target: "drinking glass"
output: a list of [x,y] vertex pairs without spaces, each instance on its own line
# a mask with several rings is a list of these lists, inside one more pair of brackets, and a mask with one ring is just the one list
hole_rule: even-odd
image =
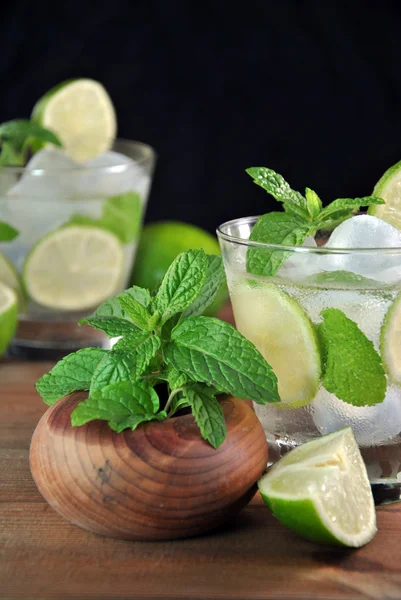
[[[152,179],[156,158],[155,151],[148,145],[135,141],[117,140],[112,151],[101,154],[84,165],[77,165],[56,149],[49,152],[35,154],[26,167],[0,167],[0,221],[4,221],[18,230],[19,234],[12,242],[0,243],[0,250],[20,276],[24,293],[24,269],[31,251],[39,241],[49,234],[66,226],[71,219],[97,220],[101,217],[104,204],[107,199],[133,192],[138,206],[140,224],[142,223]],[[24,294],[19,317],[19,325],[9,353],[38,358],[55,358],[76,349],[88,346],[107,346],[108,342],[103,333],[87,326],[77,327],[77,321],[92,312],[97,306],[85,306],[84,310],[67,310],[39,304]],[[110,296],[128,286],[137,245],[138,230],[136,239],[124,243],[122,275]],[[96,285],[102,277],[107,278],[109,274],[101,269],[101,256],[98,257],[99,268],[96,272]],[[86,256],[89,260],[91,249],[87,243]]]
[[[217,230],[222,252],[235,321],[238,330],[256,346],[276,372],[281,389],[290,389],[313,361],[312,353],[320,350],[316,346],[306,358],[299,355],[299,330],[285,336],[289,346],[285,348],[279,345],[288,314],[301,331],[303,326],[313,328],[322,320],[321,311],[330,308],[339,309],[352,320],[373,344],[378,353],[382,354],[381,341],[387,315],[401,291],[401,248],[336,249],[323,247],[323,238],[316,244],[313,239],[308,240],[311,246],[289,246],[266,244],[248,240],[257,217],[247,217],[224,223]],[[386,374],[387,387],[384,401],[371,406],[355,406],[341,400],[318,383],[313,396],[292,406],[284,403],[254,404],[255,411],[264,428],[269,446],[269,466],[295,446],[344,427],[351,426],[364,458],[377,501],[399,498],[401,486],[401,387]],[[254,249],[273,260],[285,258],[277,272],[272,276],[251,274],[247,269],[247,260]],[[401,329],[391,334],[401,336]]]

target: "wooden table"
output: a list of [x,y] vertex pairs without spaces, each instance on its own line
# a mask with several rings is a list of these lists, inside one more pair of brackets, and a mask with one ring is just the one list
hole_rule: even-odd
[[279,524],[257,498],[228,526],[212,534],[180,541],[151,543],[122,541],[100,537],[82,530],[66,522],[47,505],[35,487],[29,471],[28,454],[30,439],[35,426],[46,407],[35,393],[34,381],[51,366],[44,363],[1,362],[0,367],[0,598],[5,599],[114,599],[130,598],[147,599],[282,599],[401,599],[401,504],[378,508],[379,533],[371,543],[358,551],[347,551],[317,546],[298,538]]

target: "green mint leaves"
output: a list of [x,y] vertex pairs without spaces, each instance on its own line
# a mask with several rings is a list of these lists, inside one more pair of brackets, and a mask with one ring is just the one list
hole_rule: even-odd
[[[270,169],[263,167],[251,167],[246,172],[253,178],[254,182],[283,204],[284,212],[273,212],[266,214],[259,218],[251,233],[250,240],[275,245],[302,245],[308,235],[314,236],[317,231],[331,228],[339,222],[350,217],[363,206],[369,206],[375,204],[384,204],[384,200],[373,196],[352,199],[348,198],[337,199],[324,208],[318,195],[311,188],[306,188],[305,198],[298,192],[293,190],[281,175]],[[272,276],[277,272],[283,261],[291,254],[279,248],[267,248],[249,247],[247,257],[247,270],[253,274]]]
[[341,310],[332,308],[322,311],[323,322],[318,325],[318,333],[322,343],[325,367],[322,384],[325,388],[343,401],[356,406],[370,406],[380,403],[384,400],[387,385],[384,369],[379,355],[371,342],[358,327],[356,323],[347,317]]
[[[255,347],[229,324],[200,314],[213,302],[224,276],[221,257],[206,255],[203,250],[190,250],[179,255],[169,268],[155,296],[144,289],[135,286],[106,301],[91,315],[79,322],[104,331],[108,336],[120,338],[111,350],[86,349],[67,356],[37,382],[37,389],[46,403],[51,404],[72,391],[89,390],[88,398],[76,406],[72,414],[72,425],[78,426],[95,419],[107,420],[112,429],[119,432],[127,428],[134,429],[143,422],[167,419],[182,409],[191,410],[202,435],[213,447],[218,447],[224,440],[226,431],[223,413],[217,397],[222,393],[231,393],[241,398],[252,399],[261,404],[280,401],[277,390],[277,380],[272,370]],[[167,386],[168,400],[162,407],[155,388],[161,383]]]
[[78,225],[94,225],[110,231],[116,235],[123,244],[128,244],[136,240],[139,234],[142,218],[142,202],[140,196],[133,192],[128,192],[124,194],[107,198],[104,202],[102,208],[102,215],[98,220],[84,215],[76,214],[72,216],[65,226]]
[[1,148],[0,155],[0,166],[24,166],[27,160],[28,154],[35,143],[50,143],[61,148],[62,145],[58,137],[51,131],[42,127],[33,121],[21,119],[6,122],[0,125],[0,144]]
[[6,242],[11,241],[16,238],[19,234],[19,232],[14,228],[6,223],[2,221],[0,221],[0,242]]

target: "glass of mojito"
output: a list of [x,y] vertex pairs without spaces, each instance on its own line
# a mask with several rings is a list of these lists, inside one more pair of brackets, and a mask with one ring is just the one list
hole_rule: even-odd
[[[309,440],[348,426],[352,427],[365,460],[370,478],[382,495],[398,496],[401,485],[401,231],[392,225],[400,223],[394,205],[394,192],[400,179],[400,169],[380,181],[372,196],[361,198],[340,198],[324,208],[318,195],[307,187],[305,196],[291,189],[282,177],[270,169],[252,168],[247,171],[257,184],[273,195],[284,208],[259,217],[246,217],[224,223],[218,230],[236,325],[240,332],[256,345],[276,374],[281,402],[254,407],[265,430],[269,446],[269,464],[273,463],[290,449]],[[368,214],[360,212],[362,207],[368,207]]]
[[[104,88],[92,80],[76,80],[57,87],[38,102],[29,123],[20,121],[12,122],[13,129],[7,123],[4,132],[0,162],[0,220],[16,230],[19,234],[10,241],[0,243],[0,281],[17,291],[20,307],[19,324],[10,352],[42,355],[106,343],[103,333],[75,325],[80,317],[87,315],[103,301],[126,287],[129,281],[155,163],[155,151],[149,146],[139,142],[115,139],[116,123],[114,109]],[[51,129],[60,143],[56,145],[35,139],[30,145],[26,162],[15,150],[19,140],[13,130],[21,130],[21,123],[34,133],[37,125]]]

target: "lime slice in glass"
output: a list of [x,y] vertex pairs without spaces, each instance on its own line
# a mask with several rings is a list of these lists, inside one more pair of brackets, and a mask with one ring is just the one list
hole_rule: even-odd
[[382,326],[381,333],[380,346],[382,361],[386,371],[395,383],[401,384],[401,294],[399,294],[387,312]]
[[385,200],[385,204],[379,205],[371,205],[368,210],[368,214],[386,221],[395,227],[401,230],[401,161],[388,169],[377,183],[373,191],[373,195],[381,198]]
[[46,93],[36,104],[33,110],[32,119],[44,127],[54,132],[61,140],[65,154],[78,161],[86,161],[107,150],[112,146],[116,133],[116,117],[114,108],[110,98],[102,85],[91,79],[78,79],[61,83]]
[[95,226],[71,226],[54,231],[38,241],[26,258],[22,274],[23,284],[29,297],[39,305],[56,310],[71,311],[88,309],[96,306],[119,290],[123,283],[124,271],[124,247],[113,233]]
[[18,300],[17,295],[13,289],[6,285],[0,282],[0,356],[4,353],[15,332],[17,323],[18,313]]
[[278,389],[281,401],[274,406],[284,408],[294,408],[308,404],[315,396],[319,387],[321,371],[321,360],[317,336],[313,325],[302,307],[292,298],[274,285],[265,284],[254,288],[232,290],[232,301],[237,329],[256,346],[273,369],[278,379]]
[[5,284],[13,289],[17,294],[20,308],[23,309],[25,304],[25,300],[23,295],[22,288],[19,276],[14,266],[4,254],[0,252],[0,282]]
[[259,489],[263,499],[278,519],[285,525],[300,535],[311,541],[351,547],[359,547],[370,541],[376,533],[376,520],[374,502],[365,466],[351,428],[348,427],[302,445],[291,451],[270,469],[258,482]]

